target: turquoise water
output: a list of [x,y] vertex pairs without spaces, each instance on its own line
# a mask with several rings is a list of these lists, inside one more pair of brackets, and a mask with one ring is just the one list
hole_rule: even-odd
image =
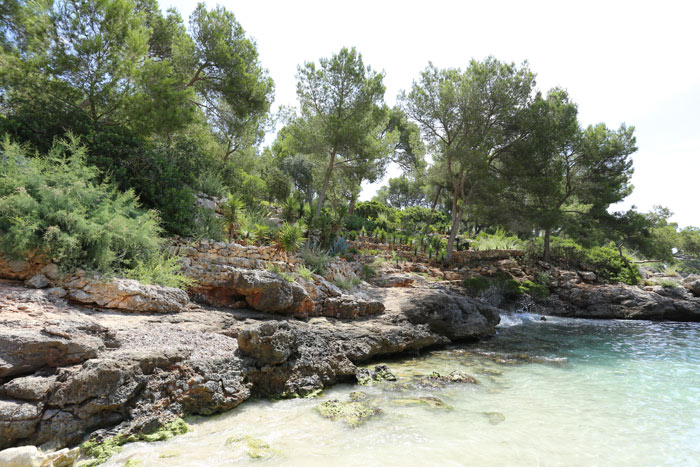
[[[247,402],[231,412],[217,417],[188,419],[193,428],[190,433],[163,443],[129,445],[107,465],[123,465],[130,460],[134,464],[171,466],[276,465],[306,466],[327,465],[355,466],[372,465],[524,465],[565,466],[612,465],[617,466],[700,465],[700,324],[578,320],[556,318],[540,321],[538,315],[505,315],[496,337],[477,344],[436,351],[415,358],[385,362],[398,377],[397,383],[380,383],[367,387],[337,385],[315,399]],[[382,408],[382,414],[355,429],[321,417],[314,408],[329,399],[347,400],[351,391],[363,391],[372,405]],[[416,375],[429,375],[433,370],[445,375],[452,371],[466,372],[477,379],[479,384],[453,384],[435,388],[409,384]],[[436,408],[423,404],[405,404],[407,398],[434,397],[449,407]],[[268,445],[270,449],[252,450],[245,441],[230,442],[248,436]]]

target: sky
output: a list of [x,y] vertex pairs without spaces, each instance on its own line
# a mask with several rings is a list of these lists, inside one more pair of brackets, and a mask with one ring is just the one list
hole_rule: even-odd
[[[491,55],[502,61],[521,63],[526,60],[537,75],[538,88],[545,91],[555,86],[566,88],[579,109],[579,119],[584,126],[601,122],[616,130],[622,122],[635,127],[638,150],[634,155],[633,194],[615,208],[626,209],[635,204],[642,212],[661,204],[675,213],[672,220],[683,226],[700,226],[699,189],[700,177],[700,28],[696,22],[700,14],[700,2],[694,1],[517,1],[391,1],[387,0],[311,1],[227,0],[218,3],[233,12],[249,36],[257,42],[260,60],[276,83],[274,108],[296,105],[296,74],[298,65],[337,53],[343,46],[356,46],[366,64],[385,73],[386,103],[393,105],[400,90],[407,90],[431,60],[438,67],[466,67],[471,58],[482,59]],[[161,1],[161,8],[176,7],[186,21],[198,2],[189,0]],[[361,198],[370,199],[382,183],[365,186]],[[400,175],[394,167],[388,176]],[[215,7],[217,2],[207,2],[207,7]]]

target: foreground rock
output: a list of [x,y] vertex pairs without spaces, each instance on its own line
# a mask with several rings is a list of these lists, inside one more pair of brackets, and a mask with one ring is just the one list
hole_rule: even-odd
[[[445,289],[367,289],[353,296],[324,281],[316,280],[290,286],[292,305],[300,302],[294,298],[298,286],[312,300],[314,312],[329,314],[302,321],[267,311],[276,304],[264,295],[272,289],[246,295],[248,309],[204,308],[189,304],[182,314],[158,314],[79,307],[45,289],[26,289],[16,283],[0,282],[0,321],[0,449],[27,444],[53,449],[80,444],[90,432],[98,439],[119,433],[147,434],[178,416],[189,414],[207,415],[232,409],[253,395],[270,396],[306,395],[339,381],[355,381],[359,363],[379,356],[417,350],[464,339],[474,339],[492,334],[499,319],[494,309]],[[250,283],[250,289],[277,279],[265,271],[242,273],[234,281],[237,287]],[[139,294],[138,309],[152,311],[161,306],[157,303],[142,307],[148,296]],[[277,291],[276,301],[290,300],[285,291]],[[442,302],[448,311],[439,309]]]

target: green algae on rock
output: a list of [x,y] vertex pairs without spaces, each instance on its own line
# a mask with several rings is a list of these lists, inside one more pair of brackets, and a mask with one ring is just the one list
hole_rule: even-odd
[[316,409],[320,415],[333,421],[342,421],[347,425],[354,428],[359,426],[371,418],[380,415],[383,411],[379,408],[364,402],[356,401],[342,402],[336,399],[322,403]]
[[259,459],[268,458],[278,454],[278,451],[274,450],[268,443],[260,439],[249,436],[241,435],[231,437],[226,440],[225,445],[230,448],[242,450],[246,455],[252,459]]
[[496,425],[502,422],[506,419],[504,414],[500,412],[482,412],[483,415],[486,416],[489,421],[492,425]]
[[124,434],[119,434],[103,440],[92,439],[87,441],[80,446],[80,453],[88,459],[79,465],[89,467],[101,464],[108,460],[112,456],[121,451],[123,445],[128,443],[141,441],[146,442],[154,442],[166,440],[189,431],[189,427],[186,422],[179,417],[165,424],[155,432],[147,434],[142,433]]
[[359,385],[368,385],[373,382],[391,381],[392,382],[397,380],[396,376],[392,373],[386,365],[376,365],[373,371],[367,368],[362,368],[358,369],[355,376]]

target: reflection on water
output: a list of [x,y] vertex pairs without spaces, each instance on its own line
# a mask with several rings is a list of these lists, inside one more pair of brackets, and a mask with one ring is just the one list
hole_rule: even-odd
[[[189,419],[193,432],[162,443],[129,445],[107,465],[123,465],[129,460],[150,466],[220,466],[233,464],[310,466],[421,465],[700,465],[700,324],[577,320],[552,317],[543,322],[536,314],[505,315],[496,337],[478,344],[437,351],[403,361],[386,362],[399,380],[366,387],[340,385],[325,391],[321,398],[275,401],[249,401],[226,415]],[[383,412],[355,429],[321,417],[314,408],[328,399],[349,400],[351,391],[363,391],[368,402]],[[417,375],[429,375],[435,370],[443,376],[455,371],[472,375],[479,384],[414,385]]]

